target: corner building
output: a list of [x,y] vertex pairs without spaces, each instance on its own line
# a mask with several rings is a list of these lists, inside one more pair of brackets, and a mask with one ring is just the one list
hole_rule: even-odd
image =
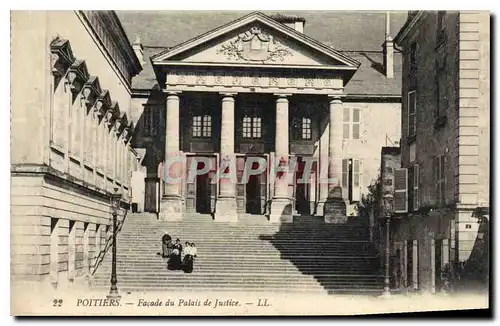
[[[402,169],[395,171],[395,209],[401,215],[394,228],[394,247],[404,286],[411,290],[433,292],[445,290],[445,279],[458,280],[472,290],[471,284],[487,284],[488,272],[490,168],[490,77],[489,58],[490,17],[488,12],[456,12],[450,11],[428,12],[416,11],[410,13],[406,22],[394,40],[404,48],[403,85],[403,98],[401,159]],[[444,276],[447,269],[451,272],[451,276]]]

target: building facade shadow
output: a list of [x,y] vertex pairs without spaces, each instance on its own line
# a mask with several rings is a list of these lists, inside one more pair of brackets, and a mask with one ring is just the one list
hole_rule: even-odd
[[272,235],[261,235],[259,238],[272,244],[281,254],[281,259],[290,261],[302,274],[313,276],[329,294],[337,294],[344,293],[353,294],[380,295],[383,289],[383,276],[380,261],[370,240],[369,229],[369,224],[355,217],[350,217],[346,224],[330,224],[324,222],[323,217],[311,216],[294,216],[294,223],[281,223],[278,231]]

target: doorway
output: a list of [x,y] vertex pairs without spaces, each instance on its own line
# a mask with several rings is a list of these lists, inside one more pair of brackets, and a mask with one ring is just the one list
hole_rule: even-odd
[[443,241],[440,239],[436,239],[434,248],[435,252],[434,268],[435,284],[435,292],[439,292],[441,291],[443,286],[442,277],[442,245]]
[[210,214],[210,189],[211,191],[210,183],[210,179],[207,173],[196,177],[196,212],[203,214]]
[[305,160],[301,157],[297,157],[297,170],[295,174],[295,209],[299,215],[308,215],[311,213],[310,204],[310,193],[309,188],[311,185],[309,181],[310,176],[305,175],[308,177],[308,181],[306,183],[303,178],[305,173]]
[[249,214],[261,214],[261,209],[260,204],[261,200],[260,187],[260,179],[258,175],[251,175],[246,185],[246,212]]

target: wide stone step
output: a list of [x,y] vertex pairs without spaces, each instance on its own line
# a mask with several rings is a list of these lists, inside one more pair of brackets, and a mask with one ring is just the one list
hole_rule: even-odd
[[[244,290],[251,288],[260,288],[275,289],[279,288],[290,289],[296,289],[303,288],[312,289],[316,288],[319,289],[322,287],[327,290],[340,289],[352,289],[356,288],[371,289],[377,289],[381,290],[384,287],[379,283],[373,283],[373,284],[341,282],[324,284],[304,283],[296,283],[284,282],[280,283],[274,282],[264,282],[260,281],[256,282],[248,282],[244,281],[240,282],[197,282],[192,280],[181,283],[182,282],[177,282],[173,283],[166,280],[150,282],[143,282],[133,281],[127,282],[119,280],[118,284],[119,288],[129,288],[133,287],[140,288],[147,288],[151,289],[156,288],[156,290],[165,289],[179,290],[187,287],[211,289],[215,290],[221,288],[228,288]],[[108,283],[95,281],[95,285],[100,286],[104,286]]]
[[[128,292],[132,293],[137,292],[163,291],[168,292],[182,291],[183,292],[194,292],[198,293],[203,292],[240,292],[244,289],[245,292],[265,293],[301,293],[324,294],[329,294],[323,287],[312,287],[308,286],[304,287],[287,287],[265,286],[261,287],[251,286],[246,286],[243,288],[242,285],[228,285],[220,286],[220,285],[205,287],[201,285],[193,286],[188,285],[180,286],[176,286],[161,284],[149,284],[145,285],[139,284],[127,284],[119,286],[119,290],[121,293]],[[109,285],[101,284],[95,284],[94,289],[104,291],[109,289]]]

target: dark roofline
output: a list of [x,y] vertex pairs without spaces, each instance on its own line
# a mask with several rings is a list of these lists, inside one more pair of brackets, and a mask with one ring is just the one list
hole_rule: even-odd
[[262,19],[267,19],[275,22],[281,25],[284,30],[288,30],[289,33],[294,34],[297,39],[303,39],[307,42],[311,43],[318,47],[324,51],[330,51],[340,56],[340,57],[354,66],[358,68],[361,64],[360,62],[334,49],[333,47],[325,45],[325,44],[311,37],[297,31],[295,29],[283,24],[282,24],[269,16],[259,11],[255,11],[239,18],[205,33],[197,36],[191,39],[181,43],[175,46],[150,57],[150,60],[153,64],[153,60],[177,48],[180,48],[184,46],[189,43],[194,42],[213,33],[215,33],[227,27],[235,24],[252,16],[261,16]]
[[278,13],[279,14],[269,15],[269,17],[281,23],[286,23],[303,22],[304,24],[306,23],[306,19],[304,17],[287,15],[280,14]]
[[401,42],[405,39],[409,32],[417,23],[421,18],[425,12],[423,11],[410,11],[408,15],[407,19],[405,23],[401,28],[397,34],[394,39],[394,43],[401,45]]

